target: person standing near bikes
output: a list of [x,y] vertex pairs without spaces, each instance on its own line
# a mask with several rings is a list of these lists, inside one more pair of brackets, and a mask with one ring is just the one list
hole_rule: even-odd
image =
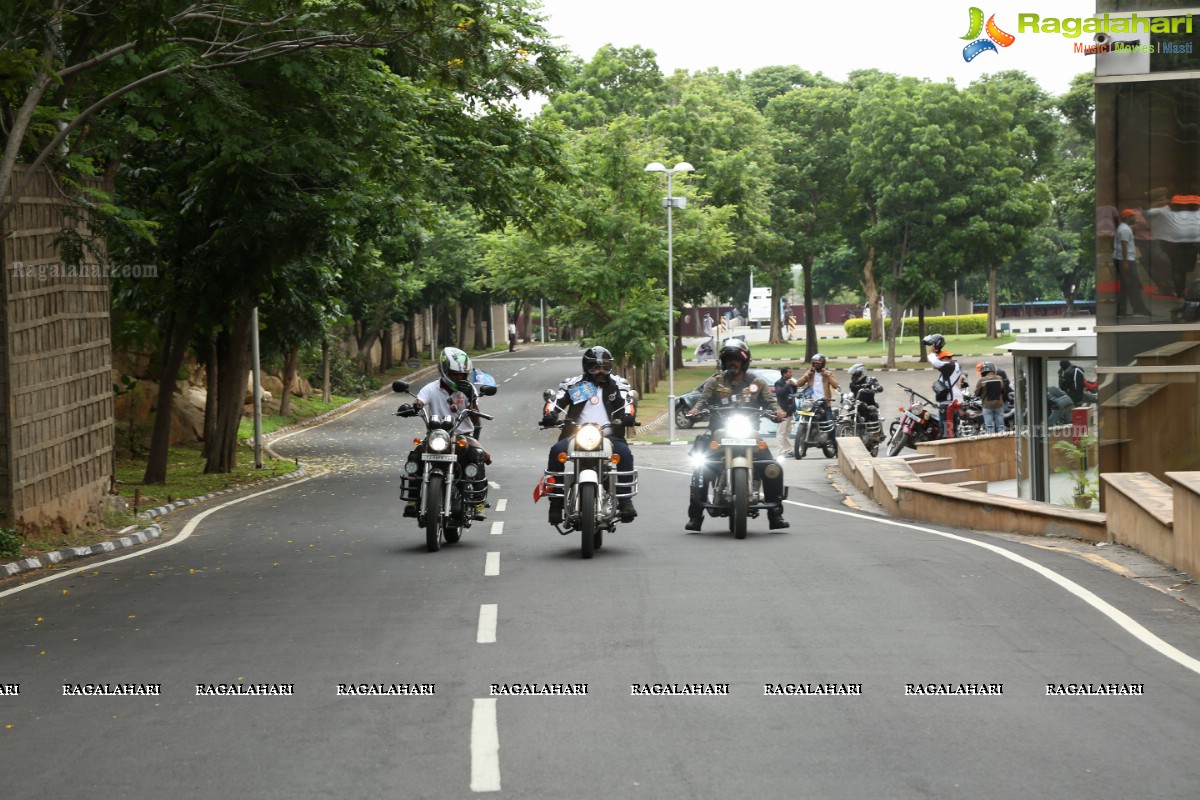
[[777,436],[780,447],[780,457],[791,457],[792,445],[790,438],[790,433],[796,408],[795,399],[795,387],[792,381],[793,369],[789,366],[784,366],[780,368],[781,378],[774,384],[776,400],[779,405],[787,415],[778,425]]
[[[945,338],[940,334],[930,334],[921,341],[932,349],[927,356],[927,361],[939,374],[939,378],[934,384],[935,399],[938,403],[942,416],[941,420],[945,438],[954,438],[955,434],[954,427],[955,419],[963,401],[962,386],[963,375],[959,365],[954,359],[954,354],[945,349]],[[942,403],[949,403],[943,409]]]
[[840,385],[830,370],[826,370],[827,360],[823,354],[818,353],[813,356],[810,368],[796,382],[796,393],[807,387],[811,387],[815,398],[822,401],[824,405],[824,420],[828,422],[833,420],[832,402],[833,392],[840,391]]

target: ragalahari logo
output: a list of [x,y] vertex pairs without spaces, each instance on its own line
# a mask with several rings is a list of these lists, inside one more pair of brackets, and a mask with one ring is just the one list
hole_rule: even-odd
[[[984,25],[984,12],[979,8],[973,7],[969,8],[970,25],[968,33],[960,38],[972,40],[963,50],[963,58],[968,63],[985,51],[998,52],[997,47],[1009,47],[1015,40],[1014,36],[1000,29],[995,22],[995,15],[990,16]],[[978,38],[985,30],[988,38]]]

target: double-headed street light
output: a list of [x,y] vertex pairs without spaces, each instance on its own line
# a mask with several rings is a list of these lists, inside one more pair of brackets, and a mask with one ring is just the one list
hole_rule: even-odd
[[645,167],[645,171],[663,173],[667,174],[667,195],[662,204],[667,210],[668,265],[668,342],[669,364],[669,402],[668,406],[669,426],[669,438],[673,441],[675,437],[674,349],[673,269],[673,243],[672,208],[686,208],[686,197],[672,197],[672,175],[677,172],[690,172],[695,169],[689,162],[679,162],[674,167],[669,169],[659,162],[652,162]]

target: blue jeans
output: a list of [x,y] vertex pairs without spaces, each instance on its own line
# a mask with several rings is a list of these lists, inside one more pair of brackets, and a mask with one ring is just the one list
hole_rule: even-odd
[[1004,413],[1003,406],[993,408],[983,407],[983,416],[985,427],[985,432],[989,434],[1005,432]]

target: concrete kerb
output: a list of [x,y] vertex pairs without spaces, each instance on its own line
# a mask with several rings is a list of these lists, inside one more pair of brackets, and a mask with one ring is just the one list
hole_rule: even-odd
[[[137,514],[145,527],[112,540],[83,547],[66,548],[0,565],[0,577],[9,577],[24,572],[94,555],[113,552],[161,538],[163,531],[158,519],[173,511],[226,495],[286,481],[293,481],[308,474],[307,469],[297,463],[297,469],[286,474],[253,482],[192,498],[176,501]],[[355,398],[348,403],[312,418],[283,427],[264,435],[264,442],[298,430],[323,424],[356,408],[364,402],[362,398]],[[419,378],[434,368],[429,365],[405,377]],[[390,384],[371,393],[372,399],[391,392]],[[288,460],[281,457],[267,445],[267,452],[276,460]]]

